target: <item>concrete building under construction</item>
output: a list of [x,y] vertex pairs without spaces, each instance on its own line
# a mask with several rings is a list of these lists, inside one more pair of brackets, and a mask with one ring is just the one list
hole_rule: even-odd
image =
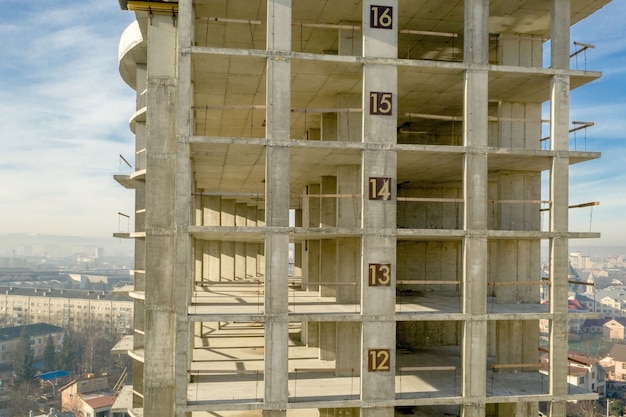
[[[257,416],[390,417],[394,415],[534,417],[541,411],[552,417],[565,417],[566,401],[592,399],[598,396],[567,385],[568,239],[599,237],[596,232],[569,230],[569,165],[599,158],[599,153],[570,147],[570,131],[593,124],[570,120],[570,91],[601,77],[599,72],[575,68],[572,57],[593,47],[570,39],[570,26],[605,6],[611,0],[207,0],[147,1],[120,0],[121,8],[137,16],[121,37],[119,61],[122,79],[137,92],[137,108],[129,124],[136,137],[135,163],[131,173],[115,178],[135,193],[134,231],[120,235],[135,239],[134,335],[124,348],[134,358],[133,381],[127,397],[131,416]],[[540,260],[542,241],[549,249],[550,277],[542,279]],[[540,340],[538,321],[549,320],[549,340]],[[543,351],[549,354],[549,375],[538,372]],[[540,301],[542,290],[549,295],[547,304]]]

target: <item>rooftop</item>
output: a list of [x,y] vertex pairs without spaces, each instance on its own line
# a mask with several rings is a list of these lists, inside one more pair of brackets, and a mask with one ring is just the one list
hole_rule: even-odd
[[37,323],[23,326],[16,326],[12,327],[0,328],[0,341],[14,340],[19,338],[24,327],[26,328],[27,334],[31,337],[46,335],[63,331],[65,330],[61,327],[60,327],[45,323]]
[[132,301],[131,297],[124,293],[116,292],[85,290],[61,289],[24,288],[26,287],[10,287],[0,286],[0,295],[12,295],[21,296],[42,297],[74,299],[104,300],[117,301]]

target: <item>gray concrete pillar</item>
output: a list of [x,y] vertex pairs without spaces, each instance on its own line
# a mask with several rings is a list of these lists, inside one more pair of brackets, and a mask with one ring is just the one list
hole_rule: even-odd
[[[496,286],[492,288],[497,303],[539,303],[539,286],[523,285],[523,282],[536,281],[540,258],[540,241],[528,241],[499,240],[490,245],[492,265],[490,281],[509,282],[522,282],[521,285]],[[493,228],[501,230],[540,230],[540,218],[537,204],[505,203],[499,201],[514,200],[541,200],[541,177],[535,173],[522,173],[517,172],[500,172],[497,177],[497,191],[496,200],[490,209],[495,214]],[[490,138],[490,146],[516,148],[541,149],[541,104],[531,103],[499,102],[498,107],[497,138]],[[536,348],[539,344],[538,321],[497,321],[491,326],[494,330],[489,334],[493,340],[489,350],[496,358],[496,363],[535,363],[540,359]],[[498,48],[500,64],[529,67],[542,67],[542,55],[543,41],[539,38],[509,34],[501,34],[498,40],[500,47]],[[537,414],[537,404],[524,404],[524,408],[513,404],[497,404],[497,415],[525,416]],[[515,334],[525,334],[523,340],[514,337]]]
[[[500,230],[515,230],[536,231],[540,230],[540,213],[539,211],[540,205],[535,202],[541,200],[541,175],[535,172],[530,172],[526,173],[520,172],[501,171],[495,178],[497,181],[497,196],[494,202],[491,203],[490,212],[495,213],[494,228]],[[540,244],[537,240],[536,244]]]
[[362,56],[362,37],[361,30],[356,26],[360,26],[360,22],[354,22],[342,21],[341,24],[347,26],[354,26],[354,28],[348,29],[341,28],[338,33],[338,55],[343,56]]
[[[360,239],[354,238],[337,238],[337,280],[340,284],[337,288],[337,303],[359,304],[360,299],[360,266],[361,260]],[[348,376],[353,375],[359,375],[360,369],[360,335],[361,327],[359,322],[337,322],[337,339],[336,368],[342,369],[339,374]],[[361,218],[361,200],[356,197],[337,197],[337,227],[355,228],[360,226]],[[338,166],[337,171],[337,193],[341,196],[356,195],[360,194],[360,172],[358,166]]]
[[[488,136],[488,73],[485,68],[479,66],[487,64],[489,51],[488,28],[489,4],[488,0],[465,0],[465,33],[464,56],[468,69],[465,73],[463,142],[468,149],[464,157],[463,190],[465,204],[464,217],[464,227],[466,234],[463,244],[463,311],[466,316],[463,326],[462,357],[463,367],[463,397],[486,397],[487,345],[487,323],[484,316],[486,312],[488,247],[486,237],[487,221],[488,173],[486,148]],[[462,416],[467,417],[482,417],[485,413],[485,404],[467,404],[462,406]]]
[[320,136],[322,141],[336,141],[338,137],[337,131],[338,117],[338,113],[323,113],[321,117],[321,132]]
[[[350,112],[342,111],[336,114],[337,120],[337,140],[349,142],[357,142],[361,139],[362,123],[362,115],[355,112]],[[346,109],[359,108],[361,105],[361,98],[359,95],[349,94],[338,94],[337,98],[338,102],[338,107],[341,109]]]
[[328,361],[336,361],[337,341],[337,322],[320,322],[316,324],[319,331],[319,360]]
[[[245,276],[248,278],[257,278],[257,263],[258,243],[245,243]],[[258,214],[256,206],[247,206],[246,227],[257,227],[257,214]]]
[[[396,211],[397,157],[395,153],[397,117],[397,72],[396,67],[365,63],[363,67],[362,128],[362,142],[369,147],[362,151],[361,178],[362,212],[361,224],[363,229],[361,276],[361,306],[362,318],[361,341],[361,398],[362,402],[395,401],[395,340],[396,334],[395,311],[396,238]],[[363,57],[397,58],[398,2],[393,0],[363,0]],[[375,406],[361,409],[361,417],[393,417],[394,407]],[[374,280],[370,280],[370,270],[374,271]],[[388,15],[389,20],[381,18]]]
[[[337,239],[322,239],[320,242],[320,282],[329,282],[330,285],[320,285],[320,297],[336,297],[337,289],[335,282],[337,282]],[[337,178],[333,176],[323,176],[321,184],[321,208],[320,219],[321,227],[336,227],[337,215],[337,197],[328,197],[325,195],[333,195],[337,193]],[[335,322],[319,322],[320,335],[319,337],[320,349],[319,356],[320,360],[334,361],[336,357],[337,343],[337,326]]]
[[[293,243],[293,278],[302,278],[303,272],[303,243]],[[294,227],[302,228],[303,222],[303,209],[294,209]]]
[[[327,197],[327,195],[335,195],[337,192],[337,178],[333,176],[322,176],[321,192],[322,196],[321,201],[320,227],[337,227],[337,197]],[[337,281],[337,241],[334,239],[322,239],[320,243],[321,257],[321,267],[320,282],[330,282],[332,283]],[[336,285],[331,284],[329,285],[321,285],[320,294],[323,297],[336,297]]]
[[221,223],[221,198],[218,196],[202,196],[203,217],[203,221],[202,225],[207,226],[219,226]]
[[[319,285],[312,285],[308,282],[320,282],[320,263],[321,259],[320,244],[320,240],[306,240],[302,246],[303,255],[302,284],[306,291],[319,291]],[[304,228],[311,227],[320,227],[321,202],[319,197],[310,197],[320,194],[320,184],[312,184],[305,187],[304,193],[302,215],[302,225]],[[320,330],[318,322],[304,321],[302,325],[301,341],[309,347],[320,347],[319,338]]]
[[[176,250],[177,241],[176,194],[171,190],[177,190],[176,164],[177,160],[176,124],[171,115],[177,115],[178,94],[175,68],[176,56],[176,30],[169,16],[154,16],[148,28],[148,37],[155,42],[148,45],[148,65],[147,114],[147,133],[148,141],[146,166],[149,173],[146,178],[146,257],[145,316],[145,345],[143,377],[143,403],[145,416],[168,417],[174,415],[176,401],[175,386],[175,357],[170,353],[176,351],[176,327],[175,304],[177,267]],[[150,45],[158,45],[158,49],[153,50]]]
[[[264,402],[267,407],[278,411],[264,412],[264,416],[273,417],[285,417],[288,398],[288,284],[289,262],[289,234],[284,230],[289,227],[290,171],[289,164],[284,162],[290,160],[290,123],[291,97],[290,93],[291,63],[288,58],[281,56],[277,58],[267,58],[266,129],[267,145],[266,149],[265,196],[265,219],[267,230],[265,237],[265,297]],[[267,0],[267,51],[289,51],[291,47],[291,0]]]
[[[257,254],[257,272],[256,276],[259,277],[264,276],[265,272],[265,254],[264,243],[258,243],[257,246],[258,251]],[[265,227],[266,223],[265,222],[265,211],[262,207],[257,210],[257,227]]]
[[[205,242],[205,246],[203,254],[203,267],[202,280],[220,281],[221,273],[221,242],[213,240]],[[218,196],[202,196],[201,201],[202,201],[203,215],[202,214],[203,221],[202,225],[207,226],[221,226],[221,198]]]
[[[187,386],[193,353],[194,343],[194,324],[188,320],[188,307],[191,303],[194,286],[192,268],[189,256],[194,240],[185,230],[191,223],[189,209],[193,189],[190,146],[188,138],[194,134],[192,119],[192,110],[191,55],[179,53],[178,58],[178,84],[177,153],[175,174],[176,178],[175,206],[176,254],[176,272],[170,278],[173,283],[175,302],[175,349],[177,353],[174,358],[175,370],[175,398],[174,411],[176,417],[184,417],[185,413],[181,411],[187,403]],[[178,50],[186,50],[192,46],[195,20],[191,0],[184,0],[179,3],[180,11],[187,17],[180,20],[177,27]],[[195,255],[201,262],[196,280],[202,279],[202,264],[205,244],[200,244],[196,246],[200,254]],[[145,415],[151,415],[150,411],[144,409]]]
[[[309,282],[320,282],[320,240],[307,240],[303,246],[303,272],[302,283],[306,291],[319,291],[319,285],[310,285]],[[305,228],[320,227],[321,199],[313,196],[320,194],[320,184],[311,184],[305,187],[304,193],[302,215],[302,226]]]
[[[550,395],[566,395],[568,391],[567,380],[568,365],[567,358],[568,342],[567,338],[568,328],[568,308],[567,304],[568,282],[568,239],[561,237],[555,237],[550,240],[550,311],[552,315],[550,326],[550,350],[549,354],[550,366]],[[553,75],[551,83],[550,117],[551,121],[550,136],[551,149],[556,151],[567,150],[569,146],[569,104],[570,80],[568,75]],[[550,214],[550,231],[558,233],[568,232],[568,221],[569,157],[559,154],[552,158],[550,173],[550,199],[552,203]],[[554,69],[569,69],[570,0],[552,0],[551,43],[551,64]],[[549,417],[566,417],[566,402],[552,402],[549,409]]]
[[498,105],[498,120],[490,123],[497,124],[497,130],[494,134],[490,136],[490,146],[513,148],[540,149],[541,145],[540,139],[542,134],[541,111],[541,105],[533,103],[500,102]]
[[[246,279],[246,242],[235,242],[235,279],[241,280]],[[238,227],[247,227],[247,205],[244,203],[236,203],[235,212],[235,225]]]
[[[229,241],[222,241],[220,244],[221,248],[220,257],[220,280],[235,280],[235,242]],[[235,220],[235,209],[236,205],[235,200],[222,198],[221,202],[220,221],[220,226],[233,227],[236,225]]]
[[202,279],[203,269],[203,265],[205,246],[205,242],[200,240],[194,240],[194,250],[193,248],[194,265],[193,280],[196,282],[200,282]]

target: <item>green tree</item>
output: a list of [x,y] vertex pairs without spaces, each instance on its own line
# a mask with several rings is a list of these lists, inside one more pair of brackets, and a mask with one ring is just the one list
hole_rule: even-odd
[[81,349],[72,330],[67,330],[63,337],[58,350],[56,353],[55,358],[56,369],[61,370],[65,370],[70,372],[74,372],[78,370],[79,361],[81,354]]
[[52,335],[48,335],[46,339],[46,343],[44,347],[43,358],[43,371],[48,372],[52,371],[56,369],[56,362],[55,364],[56,356],[54,341]]
[[31,346],[30,338],[25,325],[22,329],[16,349],[16,360],[14,364],[14,372],[17,382],[22,383],[33,383],[36,375],[36,371],[34,367],[34,353]]

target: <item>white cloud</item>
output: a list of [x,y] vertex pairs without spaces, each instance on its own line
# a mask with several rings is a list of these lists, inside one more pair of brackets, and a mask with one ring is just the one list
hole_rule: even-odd
[[114,182],[112,175],[118,172],[118,153],[133,154],[133,141],[127,122],[134,108],[132,90],[123,83],[117,71],[117,43],[122,31],[133,19],[133,14],[121,11],[115,2],[88,1],[82,2],[61,2],[53,1],[38,2],[36,8],[21,10],[16,2],[8,4],[9,15],[19,16],[10,23],[0,22],[0,34],[12,37],[0,51],[0,75],[9,82],[0,91],[0,122],[3,126],[0,143],[0,175],[3,185],[0,189],[1,232],[38,232],[54,234],[90,236],[109,236],[117,230],[117,211],[132,212],[132,194]]

